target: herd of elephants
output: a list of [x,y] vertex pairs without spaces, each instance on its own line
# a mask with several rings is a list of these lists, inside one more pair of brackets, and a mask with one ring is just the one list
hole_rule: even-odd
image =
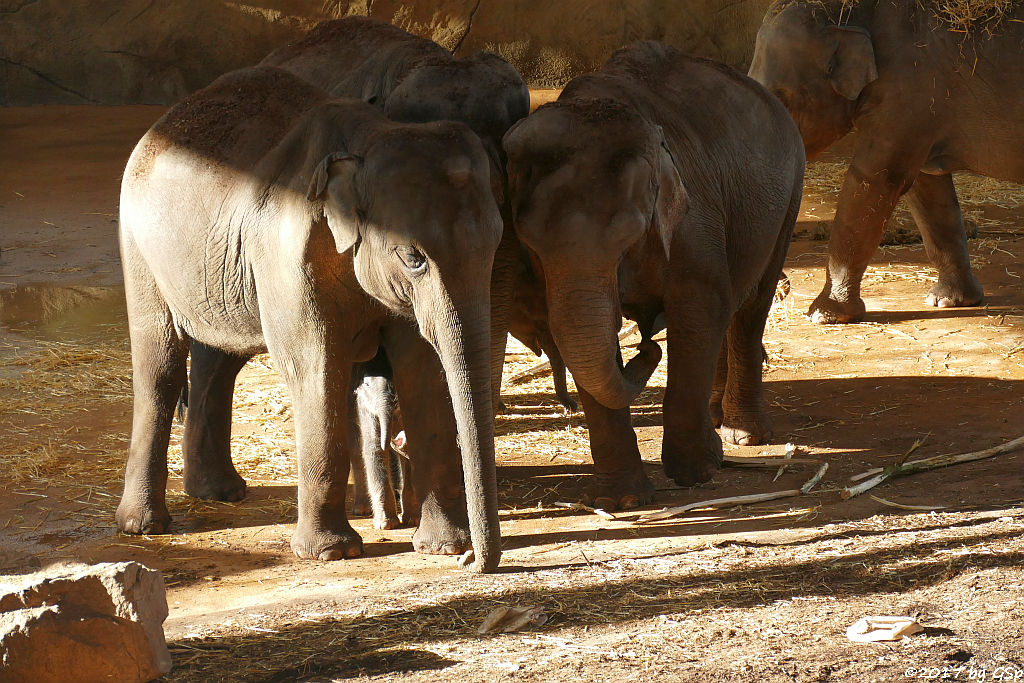
[[[349,466],[361,472],[356,508],[373,510],[377,526],[398,524],[387,449],[397,401],[410,459],[401,496],[403,523],[417,526],[412,542],[419,552],[458,554],[477,571],[495,570],[501,553],[494,452],[494,420],[508,331],[552,358],[565,405],[564,367],[572,372],[588,426],[595,473],[588,501],[607,510],[636,507],[652,500],[629,410],[662,358],[654,334],[666,329],[668,362],[662,459],[666,474],[683,486],[709,480],[722,463],[722,440],[749,445],[767,442],[773,429],[761,393],[762,335],[800,206],[805,162],[853,129],[859,133],[831,231],[825,287],[808,312],[817,323],[849,323],[864,314],[860,282],[898,198],[905,195],[939,277],[926,302],[939,307],[977,305],[984,291],[970,269],[966,234],[950,172],[962,170],[1024,182],[1024,9],[974,33],[954,32],[917,0],[782,0],[770,9],[759,32],[749,76],[653,41],[622,48],[599,70],[571,80],[556,100],[530,113],[529,90],[511,64],[484,52],[458,59],[434,42],[361,16],[328,21],[253,66],[226,74],[170,109],[140,140],[127,163],[121,190],[120,238],[132,350],[134,400],[132,434],[117,525],[125,533],[162,533],[171,523],[165,500],[169,432],[177,404],[187,403],[183,443],[185,492],[206,499],[240,500],[246,488],[229,454],[232,396],[236,375],[252,355],[269,351],[292,397],[298,468],[298,522],[290,545],[297,557],[329,560],[360,555],[363,543],[346,518]],[[642,337],[635,356],[624,365],[617,336],[623,316],[636,322]]]

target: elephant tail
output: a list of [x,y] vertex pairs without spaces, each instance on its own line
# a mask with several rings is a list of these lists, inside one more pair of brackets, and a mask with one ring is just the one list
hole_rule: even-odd
[[176,415],[179,422],[184,422],[188,406],[189,394],[189,384],[187,378],[182,387],[176,406]]

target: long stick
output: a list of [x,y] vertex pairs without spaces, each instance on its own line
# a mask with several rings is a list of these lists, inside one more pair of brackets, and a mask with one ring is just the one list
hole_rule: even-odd
[[773,468],[798,464],[810,464],[819,465],[822,461],[811,458],[752,457],[738,456],[724,456],[723,461],[723,466],[742,468],[746,467],[755,468]]
[[678,516],[695,509],[721,507],[729,505],[756,503],[797,496],[806,494],[821,480],[828,468],[828,462],[822,464],[816,473],[799,489],[792,489],[774,492],[751,494],[696,502],[681,506],[670,508],[641,516],[634,521],[635,524],[640,524],[667,519]]
[[[983,450],[961,454],[949,455],[941,455],[928,458],[895,464],[885,468],[870,478],[855,486],[845,488],[841,493],[842,499],[848,499],[864,493],[891,478],[962,463],[975,461],[988,458],[1024,447],[1024,435],[1006,443]],[[874,471],[857,475],[854,479],[860,479]]]

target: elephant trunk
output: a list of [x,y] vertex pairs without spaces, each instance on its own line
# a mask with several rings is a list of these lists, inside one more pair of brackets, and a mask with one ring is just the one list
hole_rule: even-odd
[[500,392],[502,375],[515,291],[517,286],[516,277],[520,259],[520,244],[509,221],[506,221],[502,238],[494,258],[491,281],[491,348],[490,367],[492,387],[492,406],[497,407],[500,403]]
[[550,329],[565,364],[571,372],[577,385],[592,395],[600,403],[610,409],[628,408],[645,387],[661,358],[661,347],[649,338],[642,341],[638,348],[638,354],[623,368],[617,334],[621,323],[615,278],[594,277],[584,281],[570,277],[563,280],[573,282],[571,287],[562,286],[548,277],[547,284]]
[[461,452],[471,540],[475,557],[472,569],[487,573],[497,568],[501,553],[501,543],[497,501],[490,357],[491,340],[490,303],[485,287],[484,291],[456,297],[454,302],[444,294],[437,298],[446,300],[441,311],[428,326],[420,325],[437,352],[446,375],[453,406]]

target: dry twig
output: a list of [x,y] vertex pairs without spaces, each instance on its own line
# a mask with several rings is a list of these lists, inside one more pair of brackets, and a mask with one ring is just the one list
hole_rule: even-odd
[[642,515],[633,522],[636,524],[642,524],[676,517],[695,509],[724,507],[730,505],[738,505],[763,502],[807,494],[821,479],[829,467],[826,461],[817,471],[801,488],[756,494],[751,494],[696,502],[681,506],[666,509],[653,513]]
[[[952,465],[984,459],[998,455],[1024,447],[1024,435],[1013,440],[1000,445],[979,451],[952,455],[942,455],[908,462],[904,459],[920,445],[918,441],[913,448],[898,462],[882,470],[862,483],[842,489],[841,497],[845,500],[861,494],[894,477],[907,475]],[[855,480],[863,479],[871,474],[869,472],[854,476]]]

